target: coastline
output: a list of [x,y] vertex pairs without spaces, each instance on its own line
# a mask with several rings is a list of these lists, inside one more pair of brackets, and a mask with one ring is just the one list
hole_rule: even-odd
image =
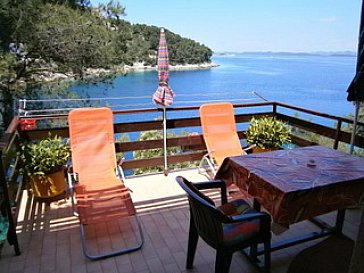
[[[112,69],[96,68],[87,68],[84,73],[84,77],[87,78],[100,77],[112,75],[126,75],[129,73],[137,73],[149,71],[156,71],[158,67],[154,66],[148,66],[141,63],[135,63],[131,66],[127,65],[117,66]],[[53,72],[45,71],[41,74],[37,74],[37,80],[45,82],[49,82],[63,80],[77,80],[76,76],[72,72],[66,73]],[[183,71],[196,70],[209,69],[220,66],[218,64],[212,62],[208,63],[196,64],[176,65],[174,66],[170,65],[169,68],[170,71]]]
[[[171,80],[173,84],[173,89],[178,90],[177,96],[186,95],[194,101],[201,100],[201,95],[195,96],[195,92],[206,96],[206,100],[218,97],[220,93],[223,100],[240,98],[239,92],[254,90],[270,100],[275,100],[339,116],[348,115],[354,111],[351,103],[346,102],[346,90],[342,90],[352,79],[352,69],[355,65],[355,58],[327,57],[318,58],[314,56],[305,58],[272,58],[268,58],[264,58],[260,56],[245,58],[236,58],[222,57],[213,61],[221,65],[217,69],[197,70],[189,72],[184,71],[180,73],[172,72]],[[128,96],[147,93],[144,89],[155,89],[156,75],[156,70],[145,72],[128,74],[123,80],[116,81],[112,79],[124,77],[120,65],[120,71],[116,72],[114,67],[110,68],[115,71],[115,76],[103,76],[110,79],[106,84],[112,81],[113,85],[107,85],[108,92]],[[95,78],[88,84],[101,83],[100,88],[103,82],[98,80],[104,77]],[[100,96],[94,89],[83,86],[83,90],[90,90],[91,97],[94,91]],[[318,100],[316,93],[324,97],[328,100]],[[287,81],[285,75],[290,75],[291,81]],[[310,81],[302,80],[310,77]],[[145,71],[140,65],[139,70]],[[198,74],[198,78],[193,76]],[[138,79],[137,83],[133,79]],[[157,69],[153,67],[148,69]],[[255,69],[246,69],[251,67]]]
[[[169,66],[169,70],[172,71],[184,71],[191,70],[208,69],[216,67],[220,66],[219,65],[215,63],[211,62],[209,63],[196,64],[176,65],[175,66],[171,65]],[[157,66],[146,66],[142,64],[138,63],[136,63],[132,66],[124,65],[122,69],[123,70],[127,73],[132,72],[137,72],[150,71],[157,70]]]

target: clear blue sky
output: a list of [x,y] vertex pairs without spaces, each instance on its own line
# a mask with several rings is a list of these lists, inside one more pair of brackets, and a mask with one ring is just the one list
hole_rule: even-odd
[[[231,0],[227,1],[221,0],[186,0],[182,1],[166,0],[123,0],[118,2],[127,8],[125,19],[130,22],[164,27],[184,37],[190,38],[208,46],[215,51],[284,51],[299,52],[357,50],[357,45],[361,0]],[[109,2],[106,0],[90,0],[95,7],[100,3]]]

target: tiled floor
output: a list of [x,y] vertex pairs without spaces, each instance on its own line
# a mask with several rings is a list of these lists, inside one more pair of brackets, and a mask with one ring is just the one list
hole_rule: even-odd
[[[4,273],[9,272],[41,273],[52,272],[84,272],[127,273],[200,272],[213,272],[215,252],[200,239],[196,255],[194,269],[188,272],[185,268],[189,214],[187,201],[182,191],[174,180],[175,176],[181,174],[193,181],[201,181],[207,179],[203,176],[198,175],[196,170],[188,170],[183,172],[171,173],[166,177],[162,175],[147,175],[128,179],[127,184],[132,191],[132,197],[137,208],[144,231],[145,241],[142,250],[136,252],[99,261],[90,261],[83,257],[77,218],[73,216],[69,200],[52,203],[50,207],[29,202],[23,209],[18,224],[18,234],[22,254],[15,257],[11,246],[5,245],[0,262],[0,272]],[[132,230],[130,223],[123,221],[115,222],[111,224],[104,223],[92,228],[87,228],[87,236],[92,250],[109,249],[132,244],[138,237]],[[290,262],[301,250],[315,242],[305,244],[274,252],[272,256],[272,273],[286,272]],[[235,253],[230,272],[258,272],[241,253]],[[303,222],[293,226],[289,231],[273,239],[278,240],[310,230],[316,230],[315,226],[309,222]],[[355,225],[358,221],[357,214],[354,210],[348,212],[348,219],[345,224],[345,232],[352,236],[356,233]],[[331,222],[335,214],[324,216]],[[211,191],[210,195],[215,199],[219,196]]]

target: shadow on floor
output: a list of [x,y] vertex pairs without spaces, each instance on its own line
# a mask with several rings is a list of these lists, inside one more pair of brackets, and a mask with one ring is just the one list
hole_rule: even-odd
[[344,236],[332,236],[325,240],[324,240],[317,244],[302,251],[294,258],[289,267],[288,273],[320,273],[324,272],[337,273],[343,273],[348,272],[349,267],[353,249],[354,243],[353,241]]

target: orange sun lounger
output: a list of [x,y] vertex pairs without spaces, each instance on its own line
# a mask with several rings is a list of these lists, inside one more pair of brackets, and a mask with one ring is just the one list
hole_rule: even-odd
[[93,260],[109,257],[131,252],[141,248],[144,240],[139,220],[136,217],[141,241],[138,245],[134,247],[96,256],[89,254],[86,244],[84,226],[116,219],[114,217],[136,216],[136,213],[129,191],[124,184],[121,178],[121,173],[118,175],[118,167],[116,163],[116,157],[114,141],[113,114],[109,108],[81,108],[70,111],[68,118],[71,148],[72,152],[72,165],[74,174],[68,177],[76,177],[74,196],[77,202],[77,212],[80,221],[82,245],[85,256]]
[[235,119],[234,110],[231,103],[218,103],[214,104],[205,104],[201,106],[199,110],[203,136],[207,149],[207,154],[203,156],[199,166],[199,172],[204,168],[205,161],[208,165],[209,169],[215,177],[217,166],[220,166],[226,157],[242,155],[246,154],[246,150],[252,149],[252,146],[245,149],[242,148],[239,137],[237,133]]

